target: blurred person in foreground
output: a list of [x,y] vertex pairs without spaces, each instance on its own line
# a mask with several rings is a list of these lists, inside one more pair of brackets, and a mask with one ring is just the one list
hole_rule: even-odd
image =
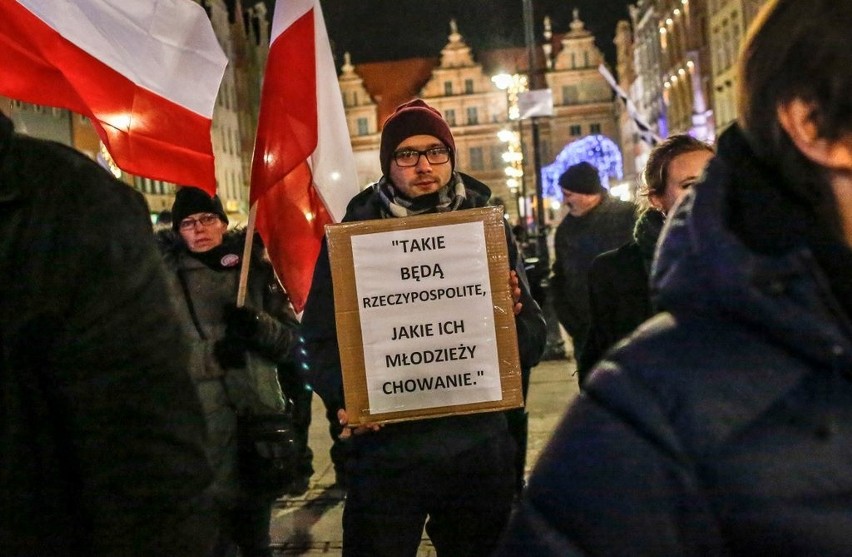
[[748,34],[739,61],[739,123],[725,132],[701,182],[687,194],[668,221],[652,275],[652,294],[662,311],[593,370],[583,395],[571,406],[533,472],[525,498],[508,531],[500,555],[680,555],[848,556],[852,547],[852,374],[852,67],[850,63],[852,2],[775,0],[765,4]]
[[0,554],[6,557],[115,556],[205,556],[217,527],[207,491],[212,477],[203,449],[204,420],[187,372],[188,348],[166,293],[166,281],[143,197],[83,155],[63,145],[15,134],[11,121],[0,112],[0,397]]
[[580,360],[590,324],[588,273],[594,258],[602,253],[616,248],[630,240],[636,217],[634,204],[612,197],[602,184],[598,169],[589,162],[584,161],[567,168],[558,181],[563,194],[563,201],[568,211],[558,226],[554,236],[555,258],[552,267],[549,296],[557,318],[572,339],[575,360]]
[[[287,299],[259,242],[253,244],[246,287],[246,305],[235,306],[246,234],[244,230],[228,231],[228,218],[219,199],[197,188],[186,186],[177,191],[172,209],[174,231],[159,236],[179,320],[191,343],[189,371],[203,408],[208,430],[206,450],[215,474],[214,491],[221,517],[221,528],[212,557],[231,557],[238,546],[243,557],[271,557],[269,529],[272,503],[279,493],[269,492],[270,486],[259,485],[260,478],[249,475],[241,466],[246,440],[238,437],[238,422],[256,416],[284,415],[286,407],[277,375],[277,362],[288,360],[296,343],[296,321]],[[273,452],[277,447],[268,447],[266,452]]]
[[[509,432],[505,410],[357,427],[349,441],[354,445],[347,472],[349,483],[343,518],[343,554],[348,557],[401,557],[417,555],[424,527],[439,556],[489,556],[507,521],[514,496],[514,442]],[[491,193],[487,186],[455,169],[455,142],[449,127],[439,112],[418,98],[402,105],[384,122],[379,156],[384,177],[350,200],[343,222],[441,213],[485,206]],[[314,379],[313,386],[329,408],[336,408],[341,425],[349,424],[344,402],[328,247],[324,241],[317,263],[302,322]],[[539,307],[531,297],[517,245],[506,224],[509,263],[506,274],[511,286],[522,368],[536,365],[544,348],[545,324]]]
[[591,324],[586,342],[577,363],[578,379],[582,387],[592,366],[613,346],[654,314],[649,293],[649,275],[658,239],[667,215],[676,203],[697,180],[715,152],[709,145],[687,134],[679,134],[668,138],[653,149],[643,170],[640,197],[643,206],[633,231],[633,240],[616,249],[602,254],[595,258],[589,271],[589,303]]

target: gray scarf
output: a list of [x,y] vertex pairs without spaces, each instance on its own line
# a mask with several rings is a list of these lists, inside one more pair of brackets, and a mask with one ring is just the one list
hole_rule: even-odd
[[453,211],[459,208],[466,198],[466,190],[462,179],[459,173],[455,172],[448,184],[434,193],[421,196],[411,199],[401,195],[388,179],[384,176],[373,185],[373,189],[378,195],[381,201],[383,218],[392,217],[403,217],[435,212],[444,212]]

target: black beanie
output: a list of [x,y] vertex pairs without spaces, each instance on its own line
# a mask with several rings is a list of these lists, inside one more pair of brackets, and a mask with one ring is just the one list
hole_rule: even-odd
[[567,168],[563,174],[559,177],[559,184],[562,189],[572,192],[582,194],[600,194],[605,192],[604,188],[601,184],[600,177],[597,168],[588,162],[583,161]]
[[229,221],[218,196],[210,197],[207,193],[200,189],[189,186],[183,186],[178,189],[172,208],[172,227],[176,232],[179,228],[181,221],[190,215],[198,213],[212,213],[218,215],[221,220],[228,225]]

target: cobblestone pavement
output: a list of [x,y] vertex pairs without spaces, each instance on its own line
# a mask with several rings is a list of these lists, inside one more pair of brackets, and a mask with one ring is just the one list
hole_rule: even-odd
[[[313,421],[310,432],[310,445],[314,452],[314,465],[315,471],[308,490],[304,495],[296,497],[285,497],[276,502],[273,512],[271,534],[276,557],[299,555],[320,555],[341,556],[342,539],[341,522],[344,497],[342,492],[334,487],[334,473],[328,454],[330,445],[323,407],[318,397],[313,398]],[[550,436],[567,405],[577,393],[577,384],[574,375],[574,362],[568,360],[545,361],[533,369],[528,397],[529,429],[527,472],[531,468]],[[425,535],[417,557],[435,557],[435,552]]]

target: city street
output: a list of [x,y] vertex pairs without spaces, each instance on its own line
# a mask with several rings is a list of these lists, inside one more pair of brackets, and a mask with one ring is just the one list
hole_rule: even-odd
[[[342,536],[341,521],[343,506],[342,493],[331,486],[334,482],[334,473],[328,453],[330,444],[323,407],[319,398],[315,396],[313,403],[313,421],[310,432],[310,444],[314,452],[315,473],[308,491],[305,495],[297,497],[286,497],[278,501],[273,510],[271,533],[276,556],[304,555],[341,555]],[[528,397],[529,431],[527,466],[528,471],[544,446],[569,401],[577,394],[576,377],[572,376],[574,365],[573,360],[545,361],[533,369]],[[427,538],[423,540],[418,557],[435,556],[434,551]]]

